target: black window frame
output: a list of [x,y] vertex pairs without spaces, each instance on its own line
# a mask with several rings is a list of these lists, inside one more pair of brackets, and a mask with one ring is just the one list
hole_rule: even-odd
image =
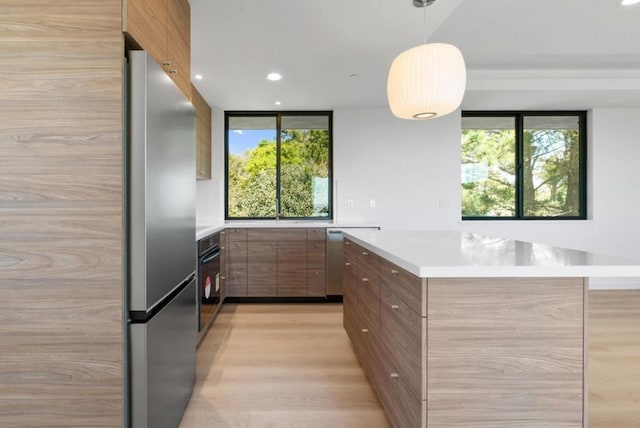
[[[494,216],[467,216],[461,215],[461,220],[480,220],[501,221],[524,220],[556,220],[560,221],[569,220],[588,220],[587,205],[587,111],[581,110],[571,110],[547,111],[530,110],[522,111],[514,110],[492,111],[480,111],[470,110],[461,112],[462,117],[514,117],[515,131],[516,158],[515,191],[515,215],[510,217]],[[580,216],[523,216],[524,208],[523,151],[524,119],[528,116],[579,116],[579,175],[580,181],[579,190],[580,206],[579,204]]]
[[320,111],[246,111],[225,111],[224,124],[224,143],[225,165],[224,190],[225,198],[225,220],[228,221],[244,220],[257,221],[263,220],[268,221],[276,220],[276,217],[229,217],[229,184],[228,180],[229,174],[229,117],[254,117],[259,116],[272,117],[276,117],[276,213],[281,212],[280,154],[281,146],[281,116],[327,116],[328,120],[328,167],[329,165],[328,178],[329,183],[328,190],[328,216],[297,217],[289,216],[280,218],[281,221],[293,220],[298,221],[329,221],[333,220],[333,111],[324,110]]

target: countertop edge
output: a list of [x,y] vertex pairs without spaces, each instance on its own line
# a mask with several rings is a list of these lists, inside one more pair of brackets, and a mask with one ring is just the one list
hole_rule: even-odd
[[419,278],[502,278],[509,277],[513,278],[536,277],[597,277],[640,278],[640,265],[596,265],[590,266],[584,265],[562,266],[481,266],[477,265],[459,266],[452,265],[448,266],[420,266],[407,261],[401,257],[389,252],[378,246],[351,234],[346,231],[345,236],[368,250],[404,269]]
[[263,222],[230,222],[218,225],[196,225],[195,241],[203,239],[212,234],[230,228],[315,228],[338,229],[360,228],[371,229],[379,229],[380,225],[371,224],[355,223],[343,222],[345,223],[309,222],[300,222],[290,223],[285,220],[284,221],[274,222],[267,221]]

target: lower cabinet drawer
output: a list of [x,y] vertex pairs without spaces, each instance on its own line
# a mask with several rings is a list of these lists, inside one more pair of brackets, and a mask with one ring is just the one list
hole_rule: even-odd
[[413,428],[426,427],[426,402],[424,402],[415,393],[410,385],[410,379],[405,378],[399,371],[396,365],[383,351],[378,354],[379,374],[379,387],[376,388],[380,399],[394,428]]
[[346,300],[346,294],[343,308],[343,326],[348,335],[357,358],[361,360],[361,349],[362,347],[360,337],[360,325],[362,324],[357,313],[357,301],[353,302]]
[[395,364],[400,374],[409,384],[417,396],[422,399],[426,399],[426,384],[423,380],[423,361],[426,361],[426,335],[426,319],[422,317],[411,309],[406,303],[385,287],[380,287],[380,328],[379,337],[381,353],[386,354]]
[[361,329],[361,333],[359,341],[361,348],[360,354],[361,362],[364,372],[376,392],[381,388],[380,379],[381,370],[378,359],[379,347],[379,343],[375,332],[366,328]]

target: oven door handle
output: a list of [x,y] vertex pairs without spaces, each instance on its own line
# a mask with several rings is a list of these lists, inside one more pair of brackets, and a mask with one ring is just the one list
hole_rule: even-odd
[[209,255],[201,260],[201,264],[203,265],[213,260],[219,256],[220,252],[220,250],[218,250],[216,251],[210,255]]

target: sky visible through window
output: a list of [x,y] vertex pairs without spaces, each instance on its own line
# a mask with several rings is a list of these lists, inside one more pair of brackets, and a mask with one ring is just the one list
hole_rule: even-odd
[[248,149],[253,149],[257,144],[259,142],[264,139],[275,142],[276,136],[276,129],[268,129],[266,130],[232,130],[228,135],[229,153],[236,155],[242,154]]

